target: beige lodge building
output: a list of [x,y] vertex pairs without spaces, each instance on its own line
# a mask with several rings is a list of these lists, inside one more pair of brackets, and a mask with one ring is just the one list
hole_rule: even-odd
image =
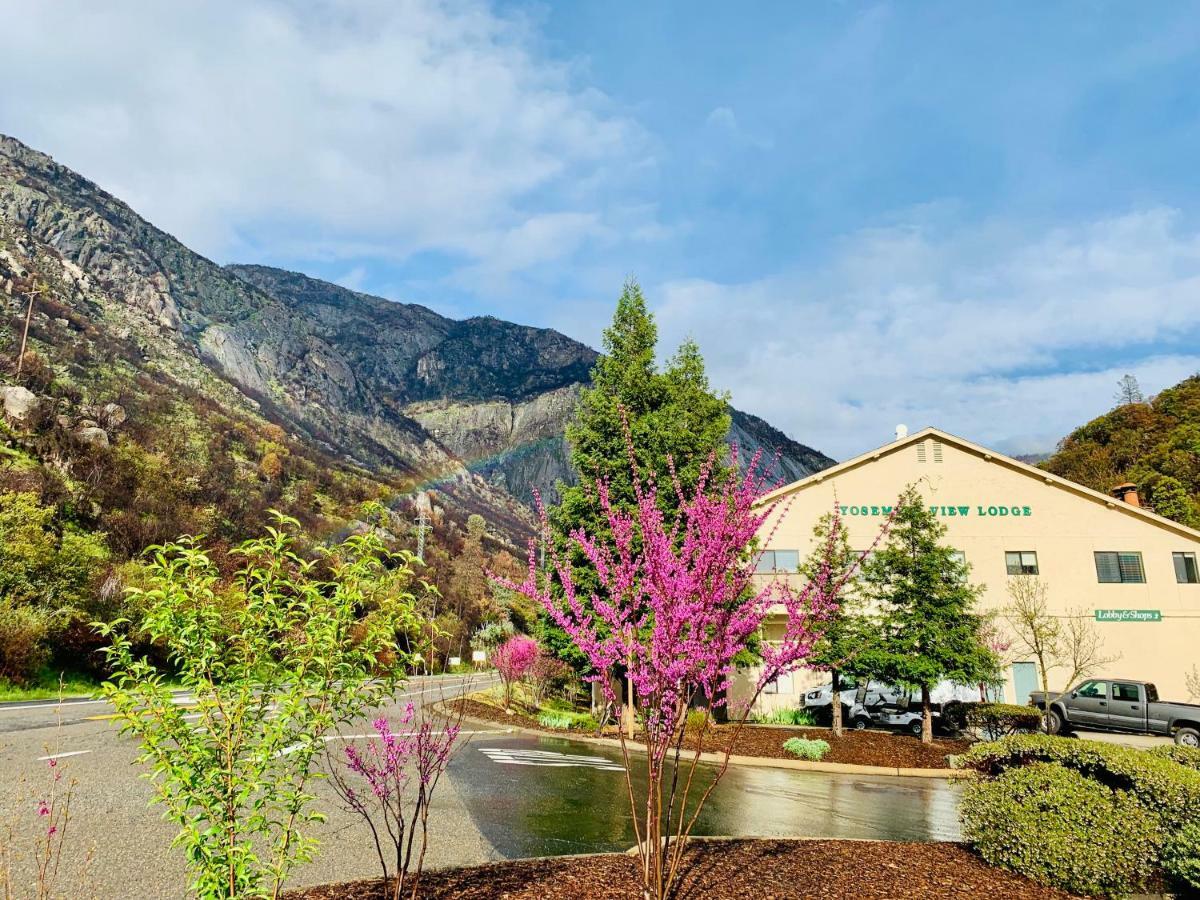
[[[904,487],[913,483],[947,528],[945,541],[966,557],[972,582],[985,588],[981,601],[984,610],[1001,610],[1010,602],[1005,583],[1015,574],[1036,574],[1047,586],[1051,613],[1061,615],[1080,610],[1093,619],[1102,639],[1104,655],[1119,658],[1096,675],[1153,681],[1164,699],[1188,701],[1184,674],[1200,660],[1200,533],[1141,508],[1133,485],[1108,496],[933,428],[906,436],[901,426],[894,442],[779,489],[765,499],[781,499],[776,515],[763,529],[765,552],[759,567],[763,574],[791,572],[814,548],[813,527],[838,502],[854,549],[868,548]],[[759,705],[765,709],[802,706],[804,690],[829,678],[821,673],[800,672],[768,688]],[[1026,703],[1030,691],[1040,689],[1033,659],[1023,658],[1013,647],[1003,692],[1007,701]],[[1051,688],[1067,687],[1057,683],[1051,671]]]

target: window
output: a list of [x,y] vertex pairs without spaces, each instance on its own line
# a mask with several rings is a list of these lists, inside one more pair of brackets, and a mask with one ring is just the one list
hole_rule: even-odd
[[791,673],[786,673],[780,675],[768,682],[764,686],[763,692],[766,694],[790,694],[794,692],[793,683],[793,677]]
[[956,550],[952,550],[950,555],[953,560],[960,565],[965,565],[966,563],[965,551]]
[[1097,574],[1099,583],[1145,583],[1145,576],[1140,552],[1130,552],[1098,551],[1094,554]]
[[1200,583],[1200,571],[1197,567],[1197,561],[1195,553],[1186,552],[1177,552],[1172,554],[1177,583],[1184,583],[1193,584]]
[[779,571],[794,572],[799,569],[799,550],[764,550],[757,561],[756,571],[762,573]]
[[1007,551],[1005,555],[1007,575],[1039,575],[1037,555],[1035,551]]
[[1095,699],[1107,699],[1107,682],[1101,681],[1088,681],[1079,687],[1076,693],[1081,697]]
[[1133,684],[1112,683],[1112,698],[1114,701],[1139,702],[1140,699],[1138,687]]

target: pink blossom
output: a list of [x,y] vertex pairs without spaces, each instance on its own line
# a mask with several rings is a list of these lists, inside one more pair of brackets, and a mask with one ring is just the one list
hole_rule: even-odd
[[510,704],[514,684],[528,674],[537,660],[540,652],[536,641],[524,635],[515,635],[509,639],[494,652],[492,661],[501,677],[505,691],[505,707]]

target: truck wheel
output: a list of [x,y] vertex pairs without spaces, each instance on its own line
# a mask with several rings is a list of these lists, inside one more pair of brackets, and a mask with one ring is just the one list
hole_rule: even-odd
[[1184,727],[1177,730],[1173,741],[1178,745],[1195,748],[1200,748],[1200,730],[1190,727]]
[[909,724],[910,733],[917,737],[921,737],[923,732],[923,720],[917,720]]
[[1064,722],[1060,713],[1056,709],[1052,709],[1045,715],[1045,724],[1046,732],[1051,735],[1061,735],[1064,731]]
[[871,721],[867,716],[858,716],[853,719],[851,723],[853,730],[859,731],[864,730],[870,725]]

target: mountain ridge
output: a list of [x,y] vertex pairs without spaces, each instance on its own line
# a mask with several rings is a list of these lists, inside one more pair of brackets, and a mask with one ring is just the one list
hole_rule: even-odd
[[[108,301],[108,317],[136,313],[143,321],[120,326],[135,331],[147,361],[169,368],[200,392],[211,389],[255,414],[265,410],[296,438],[347,464],[419,486],[436,484],[453,506],[494,511],[508,537],[517,539],[531,527],[527,509],[514,507],[514,499],[527,504],[534,488],[552,496],[556,480],[573,478],[562,432],[597,356],[596,351],[553,330],[534,328],[486,316],[452,321],[423,306],[363,294],[298,273],[255,264],[220,265],[196,253],[96,184],[13,138],[0,136],[0,219],[60,257]],[[784,477],[800,477],[833,461],[789,439],[758,418],[734,410],[733,440],[746,452],[779,450]],[[225,385],[214,389],[211,374]]]

